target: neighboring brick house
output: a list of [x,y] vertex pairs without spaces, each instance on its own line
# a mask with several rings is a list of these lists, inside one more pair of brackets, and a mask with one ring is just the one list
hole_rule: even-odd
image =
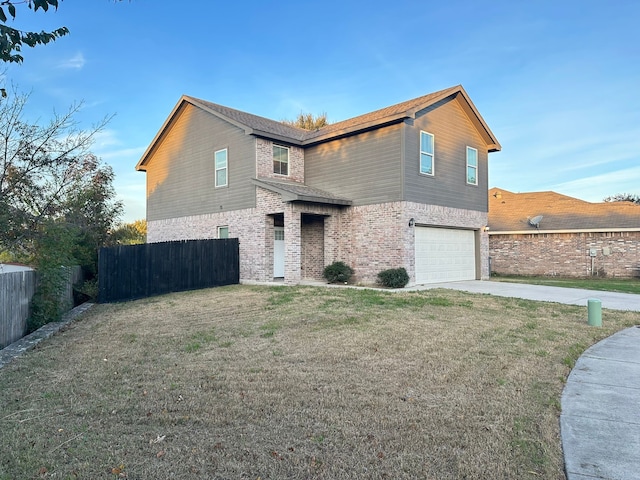
[[500,188],[492,188],[489,192],[489,241],[492,273],[505,274],[583,277],[589,276],[640,277],[640,206],[631,202],[612,202],[592,203],[552,192],[513,193]]
[[135,168],[147,173],[147,221],[149,242],[237,236],[240,244],[240,277],[242,281],[272,281],[278,278],[292,285],[306,279],[321,279],[324,267],[335,261],[344,261],[355,269],[355,282],[374,283],[380,270],[405,266],[413,284],[488,277],[488,238],[483,228],[487,225],[488,153],[500,150],[500,145],[460,85],[312,131],[302,129],[188,96],[182,96]]

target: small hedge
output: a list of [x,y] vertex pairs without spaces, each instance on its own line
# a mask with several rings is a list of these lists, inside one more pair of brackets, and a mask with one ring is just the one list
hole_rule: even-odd
[[378,282],[382,285],[386,287],[393,288],[402,288],[406,286],[409,281],[409,277],[407,272],[405,268],[401,267],[402,268],[391,269],[385,270],[378,273]]
[[348,282],[351,277],[354,273],[354,270],[343,262],[338,261],[326,267],[323,272],[323,277],[330,283],[338,283],[336,282],[344,283]]

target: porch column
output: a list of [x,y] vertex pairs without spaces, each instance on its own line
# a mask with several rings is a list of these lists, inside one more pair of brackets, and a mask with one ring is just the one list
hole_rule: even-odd
[[293,285],[300,283],[301,279],[301,214],[292,203],[287,203],[284,210],[285,248],[285,275],[284,279],[286,284]]

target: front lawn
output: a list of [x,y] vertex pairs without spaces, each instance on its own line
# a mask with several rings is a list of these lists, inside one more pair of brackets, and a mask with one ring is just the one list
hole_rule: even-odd
[[607,278],[597,277],[575,278],[563,277],[541,276],[522,276],[500,275],[494,275],[490,278],[495,281],[499,281],[531,284],[584,289],[625,293],[640,294],[640,278]]
[[167,295],[123,304],[98,305],[64,331],[0,371],[0,478],[127,479],[354,479],[564,479],[558,421],[563,383],[576,359],[586,347],[620,329],[640,323],[640,313],[603,310],[603,329],[587,326],[586,308],[441,290],[402,293],[344,288],[236,286]]

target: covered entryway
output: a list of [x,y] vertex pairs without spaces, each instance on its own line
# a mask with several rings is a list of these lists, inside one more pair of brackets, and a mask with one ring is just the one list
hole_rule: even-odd
[[434,283],[476,279],[476,248],[475,231],[471,230],[429,227],[415,227],[415,278],[416,284]]

